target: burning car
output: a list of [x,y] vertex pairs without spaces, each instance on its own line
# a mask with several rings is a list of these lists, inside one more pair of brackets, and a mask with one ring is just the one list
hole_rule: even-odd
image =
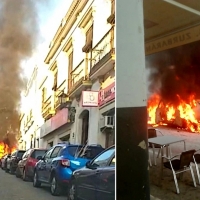
[[148,112],[149,116],[148,120],[148,124],[155,126],[158,125],[166,125],[171,127],[178,128],[193,132],[200,132],[200,99],[196,100],[191,96],[190,101],[186,102],[180,99],[179,104],[174,104],[165,102],[164,100],[160,99],[160,95],[154,94],[149,98],[148,105]]

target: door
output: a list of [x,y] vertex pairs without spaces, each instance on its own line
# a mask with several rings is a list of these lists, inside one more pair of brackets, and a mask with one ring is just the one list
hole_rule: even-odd
[[115,156],[113,156],[111,160],[108,164],[108,165],[104,167],[99,167],[101,168],[97,169],[96,176],[98,177],[96,177],[98,181],[97,182],[96,192],[96,196],[98,200],[104,199],[105,200],[114,200],[115,198]]
[[50,181],[52,180],[50,180],[52,168],[56,166],[56,162],[58,161],[52,160],[57,157],[59,153],[62,148],[61,146],[58,146],[54,148],[50,156],[50,157],[46,163],[46,170],[47,180]]
[[23,173],[23,170],[26,162],[27,160],[28,155],[29,155],[31,150],[27,150],[24,154],[21,161],[19,161],[18,166],[19,167],[20,175],[24,174]]
[[97,196],[96,195],[100,193],[98,191],[97,193],[97,188],[99,188],[98,184],[100,183],[99,179],[100,173],[101,168],[107,167],[114,153],[115,149],[114,147],[103,152],[92,161],[90,166],[89,167],[88,169],[87,166],[84,170],[80,170],[79,174],[78,183],[78,189],[77,187],[79,197],[85,199],[90,200],[96,199]]
[[51,149],[44,155],[44,159],[40,160],[37,166],[37,171],[39,180],[46,182],[47,182],[47,171],[46,166],[48,162],[48,161],[50,158],[50,156],[53,150],[53,148]]
[[95,170],[90,169],[88,168],[84,168],[76,173],[77,176],[78,174],[77,185],[77,190],[78,198],[82,199],[93,200],[95,199],[95,179],[94,181],[96,173]]

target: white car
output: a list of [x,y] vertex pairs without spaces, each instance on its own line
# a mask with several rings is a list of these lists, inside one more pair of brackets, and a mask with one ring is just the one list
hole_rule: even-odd
[[5,170],[7,170],[7,158],[11,157],[10,156],[10,154],[8,154],[4,156],[1,161],[2,162],[1,166],[2,164],[2,169]]

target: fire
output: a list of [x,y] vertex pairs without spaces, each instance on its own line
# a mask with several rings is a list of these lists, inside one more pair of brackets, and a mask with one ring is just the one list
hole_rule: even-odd
[[158,94],[154,94],[149,98],[147,107],[149,118],[147,123],[153,125],[151,126],[166,125],[172,125],[178,128],[184,129],[188,131],[195,132],[200,132],[200,103],[197,102],[194,95],[191,95],[189,99],[189,103],[187,103],[181,99],[179,95],[177,95],[177,96],[179,100],[179,105],[177,106],[172,105],[164,103]]
[[16,149],[15,145],[14,147],[10,147],[6,144],[4,142],[0,142],[0,158],[5,155],[9,153],[13,153]]

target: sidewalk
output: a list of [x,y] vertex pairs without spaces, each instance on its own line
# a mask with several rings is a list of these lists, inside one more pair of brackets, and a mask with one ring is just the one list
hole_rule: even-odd
[[[196,172],[194,165],[192,165],[195,176],[197,187],[194,187],[194,186],[191,175],[189,171],[185,172],[182,179],[178,179],[178,183],[180,191],[180,194],[177,194],[176,191],[175,185],[172,172],[169,170],[164,168],[163,173],[163,178],[160,186],[158,184],[161,161],[160,157],[158,158],[157,159],[157,166],[153,165],[152,167],[149,167],[150,190],[150,192],[151,196],[152,194],[151,200],[200,200],[200,186],[198,183]],[[158,129],[161,130],[164,135],[172,135],[176,136],[183,137],[186,139],[186,149],[199,149],[200,139],[200,134],[195,133],[191,133],[183,131],[159,127]],[[175,155],[183,151],[183,145],[182,142],[171,145],[172,155]],[[150,149],[150,154],[152,159],[152,153]]]

